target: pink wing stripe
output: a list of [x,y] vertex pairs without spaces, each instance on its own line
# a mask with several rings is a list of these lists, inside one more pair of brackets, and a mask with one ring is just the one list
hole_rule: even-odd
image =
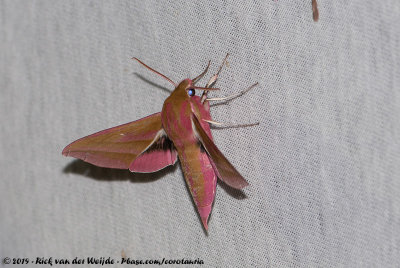
[[145,152],[139,156],[133,161],[129,167],[129,170],[133,172],[147,173],[154,172],[160,170],[169,165],[174,165],[177,160],[177,152],[174,150],[158,150],[150,152],[149,153]]
[[80,159],[84,161],[100,167],[112,168],[121,169],[126,169],[129,162],[129,159],[131,159],[131,155],[129,154],[121,154],[123,153],[118,154],[118,157],[116,157],[117,153],[99,152],[94,153],[90,152],[69,152],[64,156],[68,156]]

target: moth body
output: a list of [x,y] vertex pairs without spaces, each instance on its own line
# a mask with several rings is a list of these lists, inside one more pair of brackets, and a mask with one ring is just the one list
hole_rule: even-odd
[[[175,86],[175,89],[165,101],[161,112],[153,114],[141,119],[95,133],[79,139],[66,146],[62,152],[63,156],[71,156],[101,167],[124,169],[128,169],[133,172],[140,172],[145,173],[154,172],[176,163],[178,157],[181,164],[186,181],[201,218],[204,228],[208,229],[207,221],[211,212],[216,187],[217,177],[233,188],[240,189],[248,185],[246,181],[217,148],[213,141],[208,121],[212,122],[209,103],[207,96],[207,91],[217,89],[208,87],[215,82],[219,72],[211,78],[205,88],[194,86],[195,81],[204,75],[208,68],[199,76],[194,79],[185,79],[178,85],[162,74],[152,69],[139,60],[135,58],[139,62],[152,71],[163,77]],[[195,95],[195,89],[205,90],[201,97]]]

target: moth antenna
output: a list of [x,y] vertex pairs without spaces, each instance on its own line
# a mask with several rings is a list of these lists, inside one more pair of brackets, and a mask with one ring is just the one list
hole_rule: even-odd
[[166,76],[155,70],[144,63],[137,58],[135,57],[131,58],[134,59],[137,61],[145,67],[151,71],[162,77],[172,84],[175,86],[173,87],[177,87],[176,83],[175,83],[170,79]]
[[198,76],[192,80],[193,84],[194,84],[204,76],[207,72],[209,68],[211,61],[210,59],[208,63],[208,64],[205,70]]
[[258,85],[258,82],[257,82],[246,89],[236,94],[231,95],[224,97],[210,98],[206,98],[207,101],[221,101],[230,100],[239,97],[245,93],[249,91],[253,88]]
[[226,124],[222,123],[211,120],[201,119],[204,121],[211,124],[224,127],[225,128],[230,128],[247,127],[259,125],[259,122],[244,124],[236,124],[238,125]]

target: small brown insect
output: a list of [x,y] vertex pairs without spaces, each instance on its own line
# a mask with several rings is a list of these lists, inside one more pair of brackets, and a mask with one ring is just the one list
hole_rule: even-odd
[[317,5],[317,1],[316,0],[312,0],[312,4],[313,18],[314,21],[317,22],[319,18],[319,13]]

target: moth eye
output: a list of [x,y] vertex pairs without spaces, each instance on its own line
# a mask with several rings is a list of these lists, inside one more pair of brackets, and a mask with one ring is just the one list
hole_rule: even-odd
[[194,96],[195,94],[195,90],[193,88],[189,88],[191,89],[188,89],[188,95],[190,96]]

